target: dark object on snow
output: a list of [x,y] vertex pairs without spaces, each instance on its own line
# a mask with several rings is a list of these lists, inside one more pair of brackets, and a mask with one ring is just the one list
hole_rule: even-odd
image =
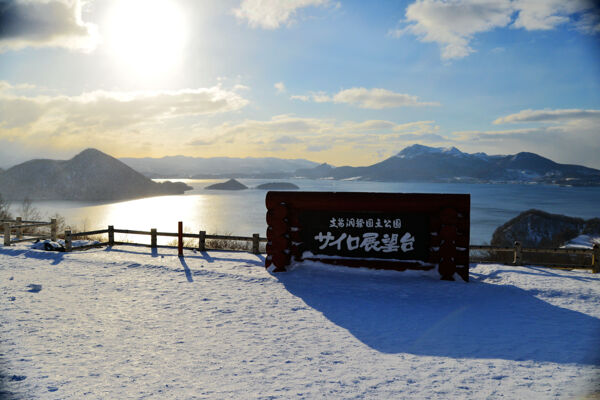
[[35,293],[39,293],[42,289],[42,285],[38,284],[30,284],[26,286],[30,288],[28,291],[28,292]]
[[211,185],[206,187],[205,189],[212,190],[242,190],[247,189],[247,186],[246,186],[234,179],[233,179],[228,180],[228,181]]
[[26,376],[17,375],[13,375],[10,379],[12,381],[22,381],[26,379]]
[[298,190],[299,188],[298,186],[292,183],[286,182],[272,182],[263,184],[257,186],[256,189],[271,190]]
[[56,242],[46,239],[48,240],[40,241],[39,239],[34,242],[34,243],[32,247],[35,249],[43,250],[48,251],[55,251],[64,252],[65,250],[64,246],[58,242]]
[[558,214],[552,214],[539,210],[531,209],[523,212],[496,229],[492,236],[491,245],[502,247],[512,247],[515,241],[520,241],[523,247],[530,248],[556,248],[562,246],[568,241],[582,234],[595,234],[600,233],[600,218],[595,218],[587,220],[567,216]]

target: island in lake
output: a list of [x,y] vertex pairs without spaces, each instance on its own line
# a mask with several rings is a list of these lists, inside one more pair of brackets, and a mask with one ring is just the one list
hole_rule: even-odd
[[211,190],[241,190],[248,189],[248,187],[234,179],[229,179],[228,181],[214,184],[208,186],[204,189]]
[[296,190],[300,189],[298,186],[292,183],[286,182],[272,182],[263,184],[257,186],[256,189],[267,190]]

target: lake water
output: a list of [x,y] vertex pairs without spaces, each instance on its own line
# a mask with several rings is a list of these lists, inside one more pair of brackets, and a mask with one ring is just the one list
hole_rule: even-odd
[[[129,201],[117,202],[40,201],[32,203],[44,216],[60,213],[71,227],[88,230],[103,229],[110,225],[123,229],[144,230],[156,228],[160,231],[177,232],[177,221],[183,221],[185,230],[191,232],[204,230],[208,233],[214,233],[250,236],[255,233],[265,236],[266,225],[265,218],[266,208],[264,202],[266,191],[253,189],[240,191],[204,190],[206,186],[224,180],[179,180],[195,188],[184,195],[155,197]],[[349,191],[372,192],[427,193],[471,193],[471,244],[489,243],[493,232],[496,228],[526,209],[534,208],[549,212],[585,218],[600,217],[600,187],[567,187],[532,185],[483,184],[403,183],[290,179],[285,182],[293,182],[305,191]],[[238,179],[250,188],[273,180],[251,179]],[[13,214],[18,215],[19,203],[11,204]],[[136,241],[149,240],[148,237],[135,237]]]

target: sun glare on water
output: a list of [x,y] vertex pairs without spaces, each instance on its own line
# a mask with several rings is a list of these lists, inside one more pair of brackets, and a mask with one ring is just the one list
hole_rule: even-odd
[[175,0],[125,0],[116,2],[109,12],[105,37],[111,53],[120,68],[136,78],[154,78],[169,74],[181,63],[187,34],[187,29],[183,11]]

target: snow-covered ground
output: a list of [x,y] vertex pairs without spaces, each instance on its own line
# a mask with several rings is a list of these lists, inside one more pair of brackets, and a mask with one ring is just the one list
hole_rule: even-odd
[[187,251],[181,260],[175,250],[125,246],[69,253],[46,252],[21,245],[0,248],[0,348],[1,398],[44,399],[206,398],[251,399],[330,398],[398,399],[403,398],[507,398],[511,399],[596,398],[600,392],[600,274],[539,268],[473,264],[470,283],[441,281],[431,273],[376,271],[306,264],[286,273],[271,275],[263,268],[264,257],[246,253],[213,251],[203,253]]

